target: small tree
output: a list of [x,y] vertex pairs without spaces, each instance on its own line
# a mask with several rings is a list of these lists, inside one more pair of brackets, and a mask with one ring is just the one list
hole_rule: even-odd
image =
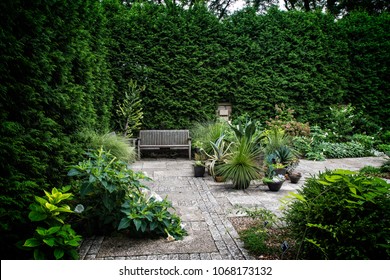
[[125,91],[124,99],[118,105],[117,113],[118,117],[117,121],[125,137],[132,137],[135,132],[140,129],[142,123],[143,115],[142,100],[140,96],[140,93],[145,90],[145,86],[138,86],[136,81],[131,80],[128,84],[128,91]]

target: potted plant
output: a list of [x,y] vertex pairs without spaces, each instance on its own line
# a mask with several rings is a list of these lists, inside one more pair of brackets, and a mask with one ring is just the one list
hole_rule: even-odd
[[260,153],[260,148],[257,147],[255,142],[251,142],[248,138],[243,137],[237,141],[239,142],[233,144],[231,152],[225,164],[220,167],[219,172],[224,178],[232,180],[235,188],[240,189],[245,189],[249,187],[251,180],[260,179],[260,167],[257,160]]
[[277,176],[278,175],[282,175],[284,176],[286,174],[287,170],[286,166],[284,164],[280,163],[274,163],[276,164],[272,164],[273,169]]
[[272,165],[269,165],[267,170],[266,175],[263,179],[263,183],[267,185],[270,191],[279,191],[283,184],[285,180],[285,176],[281,174],[276,174],[274,168],[273,169]]
[[201,154],[201,152],[203,148],[203,143],[200,141],[198,140],[194,142],[193,147],[195,154],[196,157],[196,154]]
[[205,172],[205,162],[201,154],[196,153],[195,155],[194,168],[194,176],[197,177],[203,177]]
[[290,182],[296,184],[294,183],[298,183],[298,182],[302,176],[303,175],[299,172],[292,172],[294,173],[290,173],[289,176]]
[[221,174],[219,173],[219,169],[221,165],[225,164],[231,153],[230,152],[230,147],[232,143],[227,144],[227,143],[224,139],[224,135],[223,135],[218,138],[216,142],[210,142],[213,152],[210,154],[204,151],[205,154],[208,158],[208,168],[211,176],[213,176],[216,181],[220,181],[223,178],[219,178]]

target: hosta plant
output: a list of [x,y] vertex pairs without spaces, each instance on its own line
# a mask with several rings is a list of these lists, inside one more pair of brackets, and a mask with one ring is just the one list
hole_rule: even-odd
[[298,194],[291,194],[294,198],[285,213],[286,224],[299,245],[297,258],[308,259],[390,259],[390,201],[389,196],[390,184],[379,178],[365,176],[358,173],[346,170],[335,170],[321,173],[316,177],[307,179],[303,188],[298,190]]
[[187,234],[178,216],[169,210],[173,210],[171,202],[166,199],[162,199],[152,195],[148,197],[145,192],[133,192],[123,204],[122,207],[122,213],[126,215],[121,220],[117,230],[129,229],[131,233],[156,235],[165,237],[169,240],[178,240],[183,238]]

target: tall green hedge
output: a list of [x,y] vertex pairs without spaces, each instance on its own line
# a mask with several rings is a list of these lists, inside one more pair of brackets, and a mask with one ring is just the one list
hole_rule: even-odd
[[[189,126],[193,120],[210,118],[214,115],[221,86],[219,80],[220,66],[219,57],[227,52],[220,45],[222,35],[220,31],[220,23],[204,6],[196,5],[187,11],[174,5],[166,6],[143,3],[135,4],[130,8],[125,8],[123,19],[112,16],[118,24],[112,28],[112,46],[110,60],[118,84],[117,100],[121,99],[130,79],[136,80],[138,85],[145,85],[147,89],[143,92],[144,120],[144,127],[151,128],[184,128]],[[118,12],[123,10],[116,8]]]
[[34,195],[51,186],[58,186],[66,183],[67,166],[81,158],[83,145],[78,139],[78,132],[86,128],[107,130],[111,117],[112,83],[106,61],[105,33],[104,22],[98,1],[54,1],[48,0],[42,1],[5,0],[0,3],[1,22],[0,43],[1,50],[0,65],[0,167],[1,171],[0,184],[0,209],[2,258],[18,257],[11,254],[15,242],[22,238],[28,230],[27,212]]
[[233,15],[230,21],[226,22],[227,28],[232,34],[230,50],[231,56],[235,58],[230,71],[234,73],[234,102],[236,114],[247,112],[253,116],[263,120],[272,116],[274,105],[284,103],[287,107],[294,108],[299,119],[306,121],[318,122],[323,121],[326,114],[325,108],[332,104],[342,102],[345,91],[346,81],[345,77],[340,74],[340,69],[348,69],[346,50],[346,44],[337,38],[338,29],[334,22],[333,17],[321,13],[283,12],[273,9],[266,15],[262,16],[256,15],[254,10],[247,9]]
[[214,118],[217,103],[221,101],[232,102],[234,115],[247,113],[254,118],[264,120],[274,115],[274,105],[282,103],[295,109],[297,118],[302,121],[309,121],[313,124],[325,124],[330,105],[350,103],[363,113],[365,125],[359,126],[363,132],[370,127],[390,128],[385,120],[388,115],[388,83],[389,25],[389,13],[373,16],[362,13],[353,13],[338,21],[332,15],[316,12],[280,11],[272,8],[267,14],[258,14],[251,8],[244,9],[219,22],[201,3],[186,9],[176,6],[143,3],[125,7],[121,4],[121,16],[111,17],[115,19],[113,38],[115,48],[110,56],[115,76],[121,86],[116,95],[119,100],[129,78],[136,79],[139,85],[146,85],[143,97],[144,111],[144,128],[187,128],[193,120]]
[[359,110],[363,111],[359,126],[368,129],[376,125],[382,127],[386,130],[390,129],[389,121],[390,117],[390,13],[383,13],[377,16],[371,16],[366,13],[351,13],[338,23],[345,36],[345,40],[348,45],[348,60],[350,64],[350,70],[346,75],[348,82],[346,88],[346,95],[344,101],[352,104]]

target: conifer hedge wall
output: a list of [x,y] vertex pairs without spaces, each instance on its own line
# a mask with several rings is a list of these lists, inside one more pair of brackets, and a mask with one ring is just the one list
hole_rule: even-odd
[[0,18],[1,22],[0,43],[1,52],[0,63],[0,166],[1,174],[0,181],[1,193],[0,197],[1,245],[2,259],[14,257],[9,253],[15,251],[14,243],[29,233],[28,206],[33,200],[33,196],[50,187],[60,187],[65,183],[68,166],[78,161],[82,155],[83,145],[78,139],[78,132],[84,129],[108,130],[111,117],[111,109],[113,85],[107,65],[105,41],[106,31],[99,2],[79,0],[65,1],[37,1],[8,0],[0,2]]

